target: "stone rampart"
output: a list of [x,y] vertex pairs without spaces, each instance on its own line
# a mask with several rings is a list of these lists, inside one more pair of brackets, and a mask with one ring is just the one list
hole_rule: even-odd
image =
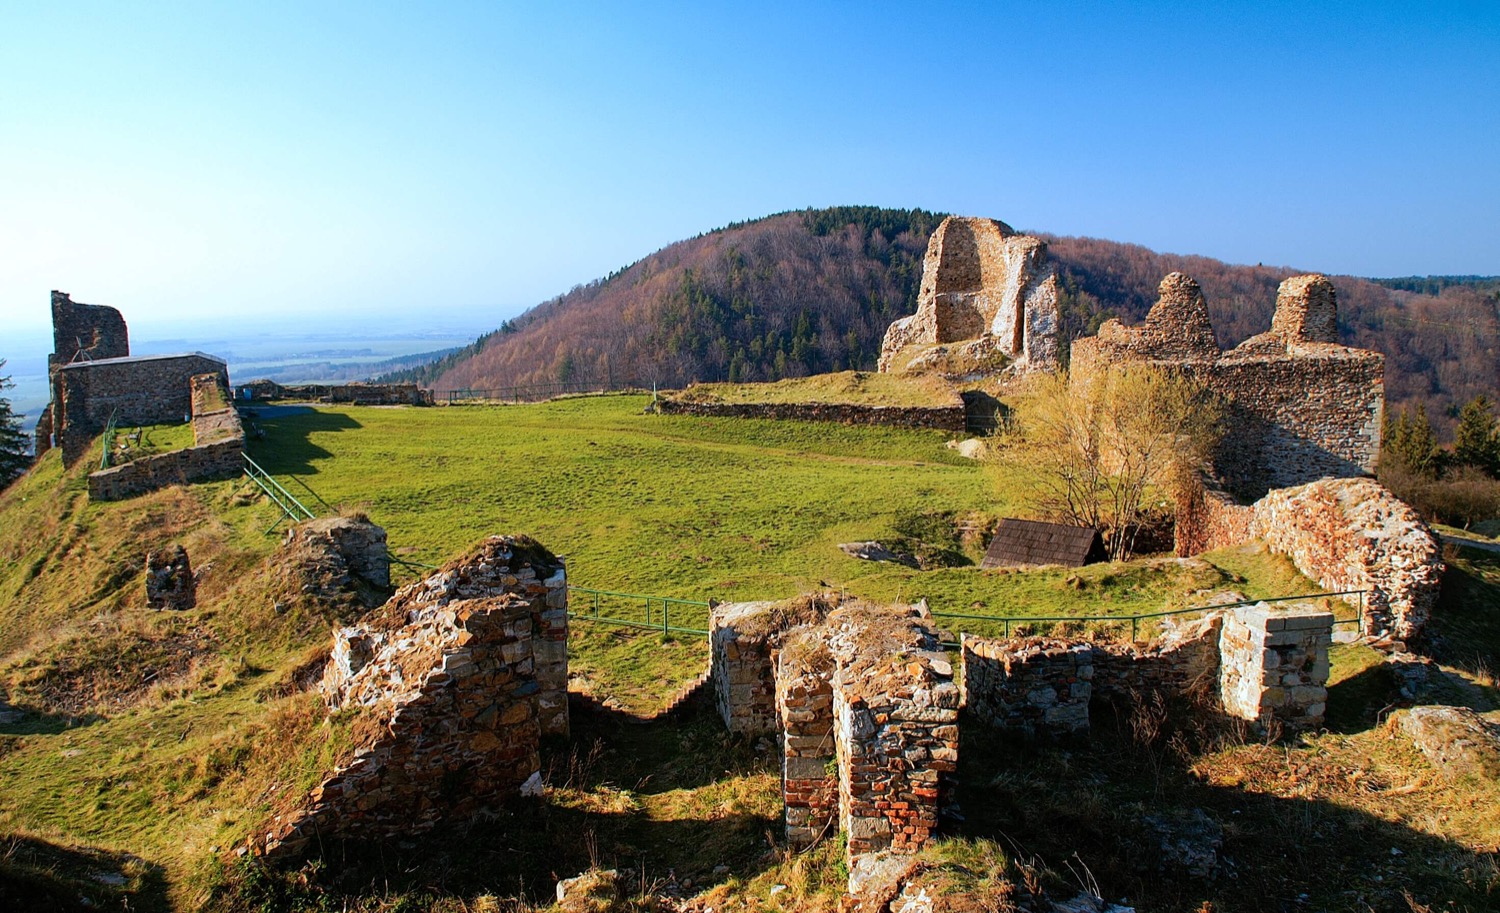
[[1364,605],[1363,632],[1372,635],[1390,634],[1405,640],[1421,632],[1437,600],[1443,568],[1440,545],[1415,511],[1372,479],[1330,479],[1272,492],[1252,506],[1251,536],[1264,539],[1271,550],[1288,556],[1302,572],[1332,591],[1368,591],[1364,597],[1345,597],[1348,602]]
[[[352,713],[351,745],[311,791],[282,807],[252,839],[252,848],[274,857],[298,855],[314,837],[379,839],[419,833],[446,821],[462,820],[517,794],[540,790],[539,740],[544,731],[566,733],[566,584],[563,563],[528,538],[492,537],[466,556],[401,591],[364,624],[337,630],[321,688],[330,712]],[[561,703],[555,705],[561,671]]]
[[1157,364],[1200,380],[1226,403],[1225,435],[1213,458],[1215,472],[1238,496],[1255,498],[1273,488],[1301,484],[1327,476],[1342,477],[1371,475],[1378,457],[1384,404],[1382,355],[1337,344],[1334,329],[1334,290],[1325,276],[1292,277],[1282,284],[1271,330],[1227,352],[1219,351],[1209,327],[1206,306],[1195,282],[1175,272],[1162,281],[1159,300],[1141,326],[1127,328],[1116,321],[1107,321],[1096,336],[1073,341],[1070,367],[1075,378],[1084,379],[1126,361]]
[[1047,259],[1045,241],[1017,233],[1006,224],[992,219],[950,216],[934,232],[926,251],[916,313],[892,323],[884,339],[879,364],[880,372],[899,370],[915,348],[978,339],[993,339],[1002,354],[1032,368],[1051,369],[1058,364],[1058,289],[1054,266]]
[[854,425],[877,425],[962,432],[966,429],[966,407],[962,405],[930,407],[895,406],[868,406],[851,404],[799,403],[695,403],[663,398],[655,405],[659,413],[700,416],[832,422]]

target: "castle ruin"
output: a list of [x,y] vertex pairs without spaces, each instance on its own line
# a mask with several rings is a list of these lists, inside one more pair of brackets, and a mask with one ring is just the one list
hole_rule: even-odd
[[1030,369],[1056,370],[1059,358],[1058,286],[1054,266],[1048,261],[1045,241],[1018,233],[1005,223],[985,218],[949,216],[936,229],[926,251],[916,313],[893,323],[886,333],[879,362],[879,371],[921,370],[928,361],[940,362],[952,353],[969,362],[979,362],[996,355]]

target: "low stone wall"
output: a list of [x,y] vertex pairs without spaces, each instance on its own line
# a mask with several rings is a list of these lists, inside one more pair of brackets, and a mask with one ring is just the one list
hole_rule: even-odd
[[316,579],[327,589],[340,590],[349,583],[352,574],[378,589],[387,590],[390,586],[390,556],[386,531],[365,518],[336,516],[305,521],[287,529],[277,561],[300,562],[315,565],[297,569],[296,578],[307,580]]
[[[566,611],[563,563],[528,538],[492,537],[465,556],[417,583],[405,587],[364,624],[337,630],[321,688],[330,712],[354,713],[349,729],[353,743],[307,795],[295,797],[254,834],[251,848],[272,857],[297,856],[315,836],[381,839],[419,833],[446,821],[461,820],[510,797],[540,790],[539,739],[546,730],[566,732],[566,623],[553,617]],[[556,694],[556,664],[547,659],[548,646],[561,646],[563,695],[560,722],[545,702]]]
[[[1439,544],[1415,511],[1372,479],[1326,479],[1312,484],[1272,492],[1254,505],[1250,536],[1264,539],[1272,551],[1288,555],[1302,572],[1332,591],[1370,591],[1364,599],[1363,633],[1409,638],[1421,632],[1436,601],[1444,568]],[[1347,601],[1357,604],[1359,597],[1346,597]]]
[[878,425],[962,432],[966,429],[966,408],[962,405],[931,407],[869,406],[849,404],[801,403],[784,404],[768,403],[749,404],[697,403],[663,398],[656,403],[657,411],[663,414],[783,420],[817,421],[856,425]]
[[1333,615],[1310,607],[1271,608],[1262,604],[1230,612],[1217,612],[1184,624],[1144,649],[1133,644],[1058,641],[1051,639],[988,640],[963,636],[964,706],[975,719],[1000,728],[1032,735],[1076,736],[1088,731],[1090,702],[1097,699],[1130,701],[1157,694],[1167,697],[1191,697],[1216,701],[1225,713],[1267,725],[1275,723],[1298,728],[1321,725],[1324,711]]
[[1273,609],[1263,604],[1237,608],[1225,616],[1220,649],[1221,656],[1219,690],[1225,713],[1264,725],[1274,721],[1297,729],[1321,726],[1326,710],[1329,657],[1333,616],[1312,606],[1296,606]]
[[379,384],[367,383],[282,385],[270,380],[262,379],[235,386],[240,399],[263,400],[288,399],[306,399],[332,403],[348,403],[360,405],[408,405],[429,406],[434,404],[434,394],[413,383],[393,384]]
[[780,602],[725,603],[711,608],[709,629],[711,672],[717,709],[730,732],[770,734],[778,731],[775,674],[775,654],[785,633],[795,626],[819,622],[827,611],[828,605],[814,596]]
[[1089,729],[1089,705],[1094,674],[1094,648],[1089,644],[1040,639],[1012,641],[983,640],[966,634],[961,637],[966,709],[976,718],[1000,728],[1032,734],[1078,734]]
[[234,478],[243,471],[244,431],[236,410],[229,406],[222,376],[218,374],[193,375],[189,383],[189,400],[193,409],[191,420],[195,443],[192,447],[146,457],[90,474],[88,480],[90,500],[98,501],[121,500],[173,485]]

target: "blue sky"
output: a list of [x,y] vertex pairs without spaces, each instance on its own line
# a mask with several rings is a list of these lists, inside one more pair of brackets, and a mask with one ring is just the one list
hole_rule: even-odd
[[779,210],[847,203],[911,206],[1001,218],[1017,227],[1135,242],[1163,250],[1361,275],[1500,273],[1500,4],[1158,4],[702,4],[34,3],[11,0],[0,7],[0,346],[45,327],[49,288],[122,308],[134,330],[251,314],[261,322],[368,327],[446,317],[482,328],[684,237]]

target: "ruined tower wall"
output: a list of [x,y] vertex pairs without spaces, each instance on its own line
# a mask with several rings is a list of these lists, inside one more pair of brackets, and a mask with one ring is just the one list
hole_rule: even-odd
[[129,356],[128,327],[119,311],[112,307],[73,302],[68,294],[54,290],[51,294],[51,307],[54,341],[54,351],[49,357],[49,365],[63,366],[78,360],[80,352],[87,361]]

